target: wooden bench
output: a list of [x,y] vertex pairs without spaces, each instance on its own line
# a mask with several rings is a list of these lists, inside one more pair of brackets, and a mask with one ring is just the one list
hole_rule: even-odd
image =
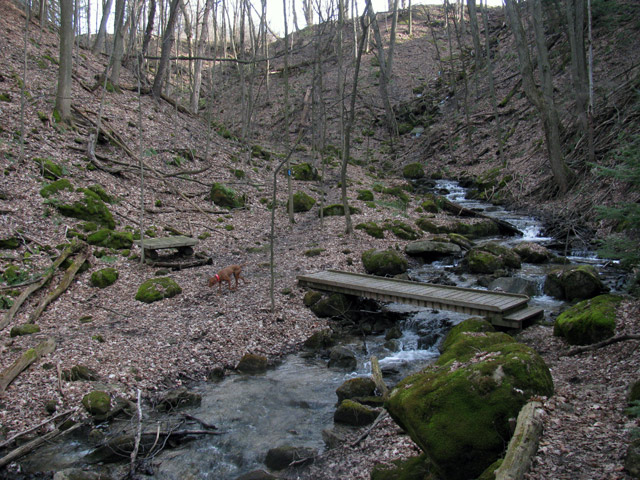
[[[192,237],[180,236],[169,236],[171,237],[152,238],[144,239],[144,246],[145,252],[151,259],[159,257],[158,256],[157,250],[173,248],[178,249],[178,254],[186,256],[190,256],[194,254],[194,250],[193,247],[198,244],[198,240]],[[138,240],[134,243],[140,247],[141,242]]]

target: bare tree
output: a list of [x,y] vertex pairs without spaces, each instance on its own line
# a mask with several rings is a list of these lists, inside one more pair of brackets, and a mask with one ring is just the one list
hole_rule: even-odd
[[111,71],[110,80],[113,86],[118,86],[124,51],[124,18],[126,2],[125,0],[116,0],[116,12],[115,27],[113,52],[110,63]]
[[551,71],[544,32],[541,4],[540,0],[533,0],[529,2],[541,79],[542,89],[538,88],[534,79],[532,62],[529,54],[528,45],[518,6],[514,0],[505,0],[505,9],[516,44],[523,87],[526,96],[538,111],[542,122],[551,170],[556,184],[561,195],[567,192],[569,187],[569,171],[564,159],[560,137],[560,121],[553,97],[553,87]]
[[68,123],[72,121],[71,112],[71,94],[72,72],[72,57],[74,41],[73,20],[73,0],[60,0],[60,24],[61,22],[60,35],[59,62],[57,92],[56,96],[55,109],[58,113],[62,122]]
[[197,114],[199,107],[199,101],[202,82],[202,57],[206,43],[208,39],[209,17],[211,11],[213,0],[206,0],[203,14],[202,27],[197,41],[196,54],[197,57],[195,62],[194,71],[193,87],[191,93],[190,106],[191,104],[191,111],[195,114]]
[[98,54],[102,49],[103,44],[105,40],[107,24],[112,8],[113,0],[106,0],[103,4],[103,8],[101,20],[100,25],[92,51],[94,54]]
[[171,0],[168,22],[162,38],[162,43],[161,58],[152,88],[153,97],[160,97],[162,92],[162,87],[165,75],[169,62],[173,39],[175,26],[178,14],[178,10],[179,0]]

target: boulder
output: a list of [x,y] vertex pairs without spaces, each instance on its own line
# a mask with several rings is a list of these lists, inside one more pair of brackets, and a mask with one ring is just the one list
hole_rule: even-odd
[[317,169],[309,163],[304,162],[292,166],[292,175],[295,180],[304,181],[314,181],[319,179],[319,175]]
[[366,202],[370,202],[374,201],[374,196],[372,191],[367,189],[362,189],[364,190],[358,190],[357,200],[365,201]]
[[523,262],[530,263],[539,264],[547,262],[553,259],[555,256],[552,252],[545,247],[535,242],[523,242],[513,247],[513,249],[521,258]]
[[51,183],[43,187],[40,191],[40,195],[44,198],[48,198],[57,194],[61,191],[66,190],[72,192],[74,191],[74,187],[68,179],[62,178]]
[[584,300],[562,312],[557,318],[554,325],[554,335],[564,337],[571,345],[585,345],[599,342],[613,336],[615,331],[616,309],[622,298],[615,295],[601,295],[588,300]]
[[500,277],[491,281],[488,286],[488,289],[494,291],[500,291],[510,293],[523,294],[531,297],[537,295],[539,291],[538,283],[534,281],[518,277]]
[[355,354],[350,350],[346,347],[342,346],[336,346],[331,349],[330,353],[330,357],[328,365],[331,368],[339,368],[346,369],[351,371],[356,369],[357,365],[357,360]]
[[333,293],[326,297],[324,297],[312,304],[310,308],[315,315],[321,318],[325,318],[342,316],[351,308],[351,303],[346,295],[338,293]]
[[133,234],[130,232],[121,232],[110,229],[101,229],[87,236],[87,243],[94,245],[116,250],[125,249],[131,249],[133,242]]
[[[390,414],[428,456],[440,477],[450,480],[464,480],[477,477],[503,454],[506,442],[511,435],[509,419],[516,418],[520,410],[530,397],[536,395],[549,396],[553,394],[553,382],[548,368],[540,356],[528,346],[516,342],[506,334],[458,331],[453,339],[449,341],[443,355],[435,364],[401,381],[392,392],[386,406]],[[448,353],[456,350],[455,356]]]
[[608,289],[602,282],[597,272],[593,266],[589,265],[583,265],[577,266],[573,265],[555,269],[548,273],[545,279],[543,290],[545,294],[549,295],[562,300],[582,300],[587,299],[608,291]]
[[168,392],[164,396],[158,403],[156,409],[165,412],[172,411],[180,408],[200,405],[202,398],[200,394],[188,391],[186,387],[182,387]]
[[375,222],[370,221],[366,222],[360,223],[355,226],[355,229],[362,230],[372,237],[380,239],[384,238],[384,228],[380,226]]
[[[326,206],[319,210],[319,216],[327,217],[328,216],[344,216],[345,212],[343,204],[332,204]],[[361,213],[360,209],[349,205],[349,211],[351,215],[357,214]]]
[[151,303],[168,298],[174,297],[182,292],[181,287],[172,279],[168,277],[157,277],[146,281],[140,286],[135,297],[136,300],[146,303]]
[[357,377],[346,380],[336,391],[339,403],[346,399],[352,399],[360,397],[375,396],[376,384],[370,377]]
[[83,198],[72,203],[68,204],[56,204],[56,208],[61,214],[65,216],[96,223],[105,227],[111,230],[115,229],[115,221],[105,202],[101,199],[99,195],[88,189],[83,189]]
[[515,252],[507,247],[491,242],[471,249],[467,253],[465,257],[466,262],[471,273],[488,274],[492,274],[498,270],[509,268],[517,269],[521,267],[521,259]]
[[408,260],[396,251],[391,249],[383,250],[370,249],[362,253],[362,261],[365,269],[368,273],[381,276],[391,275],[395,275],[406,272],[408,268]]
[[117,270],[111,267],[109,267],[93,272],[90,278],[90,282],[92,286],[100,288],[105,288],[113,284],[117,279],[119,274]]
[[316,332],[306,339],[303,344],[306,350],[317,351],[323,350],[330,347],[335,343],[333,337],[331,329],[325,329]]
[[433,261],[443,257],[459,255],[462,251],[459,245],[454,243],[429,240],[421,240],[408,243],[405,247],[405,252],[407,255],[419,257],[425,260]]
[[364,426],[373,423],[380,413],[379,410],[366,406],[349,399],[345,399],[340,404],[334,413],[334,422],[355,426]]
[[317,450],[309,447],[298,447],[287,445],[285,445],[269,449],[264,462],[267,467],[273,470],[281,470],[287,467],[292,463],[307,459],[311,459],[318,454]]
[[293,211],[296,213],[306,212],[310,210],[315,204],[316,200],[304,192],[298,190],[293,196]]
[[105,391],[95,390],[83,396],[82,403],[85,408],[91,415],[100,416],[108,414],[111,408],[111,400],[109,394]]
[[41,329],[38,325],[30,323],[25,324],[17,325],[11,328],[10,333],[10,337],[12,338],[14,337],[28,335],[40,332]]
[[245,206],[245,196],[237,194],[234,189],[217,182],[212,185],[209,195],[210,200],[214,202],[217,206],[231,208],[241,208]]
[[261,355],[247,353],[243,355],[236,367],[237,370],[243,373],[252,374],[263,373],[267,370],[268,364],[268,360],[265,356]]
[[405,222],[398,220],[386,220],[384,224],[384,228],[389,231],[398,238],[405,240],[415,240],[422,235]]
[[412,163],[404,166],[403,171],[403,177],[407,179],[417,179],[421,178],[425,176],[424,168],[422,164],[418,163]]

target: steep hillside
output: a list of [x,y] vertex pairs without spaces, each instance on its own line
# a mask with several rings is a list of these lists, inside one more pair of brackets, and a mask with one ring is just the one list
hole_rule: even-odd
[[[270,240],[274,172],[291,148],[293,164],[308,162],[325,174],[323,182],[294,180],[292,188],[327,204],[340,201],[340,154],[337,47],[329,27],[295,33],[287,70],[290,87],[285,99],[283,41],[273,44],[269,80],[257,76],[250,89],[230,61],[214,73],[213,105],[204,98],[200,115],[191,115],[162,99],[137,94],[138,83],[130,64],[122,72],[121,90],[103,89],[101,79],[109,58],[79,46],[74,56],[73,125],[61,125],[52,113],[56,89],[58,34],[31,21],[25,38],[25,15],[9,0],[0,0],[0,235],[0,240],[15,239],[17,248],[0,249],[0,299],[14,300],[45,273],[73,237],[85,238],[97,228],[94,222],[61,215],[60,205],[84,200],[87,188],[104,194],[118,232],[146,231],[157,238],[179,233],[200,239],[195,252],[212,257],[214,264],[169,272],[183,292],[170,301],[147,304],[134,299],[143,281],[168,272],[140,262],[140,248],[112,249],[94,245],[90,250],[88,271],[78,274],[70,285],[38,318],[39,333],[10,337],[10,329],[26,323],[46,293],[44,288],[31,295],[0,334],[0,368],[5,368],[46,337],[55,339],[56,350],[18,376],[0,396],[0,437],[7,438],[50,417],[45,405],[55,403],[58,412],[77,406],[95,383],[60,380],[58,372],[83,364],[97,373],[97,385],[115,395],[134,400],[139,390],[152,401],[163,391],[207,377],[220,367],[232,369],[244,353],[263,353],[273,362],[329,323],[314,316],[302,303],[304,291],[296,285],[296,275],[328,268],[362,272],[361,253],[370,248],[402,248],[406,242],[388,232],[376,239],[359,229],[346,236],[344,216],[319,217],[317,205],[308,213],[297,213],[293,225],[286,216],[287,179],[283,172],[277,175],[274,258],[275,286],[271,299]],[[424,10],[416,9],[413,35],[407,35],[406,17],[401,19],[390,94],[403,128],[424,127],[420,136],[407,133],[391,143],[382,124],[384,111],[379,101],[378,70],[373,53],[363,55],[348,176],[348,197],[359,211],[353,222],[396,220],[415,221],[424,197],[411,194],[406,202],[385,188],[406,185],[401,172],[406,164],[421,162],[429,176],[461,179],[477,185],[478,178],[489,177],[483,195],[546,217],[558,237],[578,233],[589,244],[595,232],[605,234],[615,226],[596,222],[592,206],[640,195],[623,183],[601,179],[585,161],[584,147],[572,126],[566,47],[554,49],[555,86],[567,140],[567,158],[576,176],[568,195],[558,197],[551,181],[539,120],[518,87],[518,74],[511,37],[500,10],[491,10],[489,21],[495,48],[497,98],[508,99],[499,114],[505,134],[504,161],[499,161],[485,73],[467,76],[471,143],[467,143],[463,77],[454,72],[455,84],[448,82],[449,58],[456,68],[471,68],[472,57],[450,51],[441,9],[432,8],[428,19]],[[561,341],[549,338],[548,327],[536,327],[526,340],[540,348],[557,370],[562,399],[579,397],[576,384],[563,368],[596,368],[600,360],[615,369],[616,388],[601,392],[604,407],[592,413],[607,429],[589,448],[585,424],[549,433],[531,479],[571,478],[578,467],[586,478],[629,478],[621,470],[621,452],[627,439],[621,405],[638,353],[627,345],[594,355],[587,366],[561,356]],[[638,20],[636,2],[619,1],[613,10],[605,0],[594,1],[597,158],[608,165],[627,139],[639,133]],[[358,448],[347,448],[309,469],[307,478],[367,478],[374,463],[416,454],[416,446],[389,419]],[[312,150],[310,94],[317,35],[322,39],[323,102],[326,113],[326,143],[322,157]],[[221,267],[243,262],[248,283],[233,292],[209,288],[207,282]],[[214,182],[233,188],[244,201],[244,208],[231,209],[214,204],[209,196]],[[548,432],[558,423],[585,420],[586,416],[569,414],[564,400],[554,400],[549,411]],[[118,270],[117,284],[103,289],[91,285],[91,274],[108,266]],[[188,92],[179,75],[169,81],[168,97],[186,103]],[[638,308],[630,303],[622,309],[622,332],[634,332]],[[254,98],[251,127],[243,129],[243,96]],[[51,198],[41,190],[61,177],[69,182]],[[562,453],[570,449],[581,461],[592,454],[588,466],[562,460]],[[607,372],[583,373],[584,384],[606,381]],[[376,203],[358,199],[358,190],[379,190]],[[351,24],[345,26],[343,51],[353,52]],[[353,73],[353,55],[345,63],[348,94]],[[100,116],[102,130],[93,153],[89,148]],[[64,272],[58,271],[48,289],[58,284]],[[209,71],[204,93],[212,93]],[[52,176],[48,160],[61,168]],[[283,107],[290,101],[289,126]],[[579,439],[569,437],[573,430],[582,432]]]

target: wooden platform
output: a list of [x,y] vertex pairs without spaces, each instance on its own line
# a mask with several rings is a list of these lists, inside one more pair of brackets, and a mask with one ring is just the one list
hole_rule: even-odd
[[300,285],[315,289],[358,296],[386,302],[396,302],[458,312],[473,315],[483,316],[495,326],[520,329],[525,322],[544,315],[542,309],[528,306],[529,297],[524,295],[431,284],[331,270],[296,277]]
[[[157,257],[157,250],[173,248],[178,249],[178,253],[185,255],[192,255],[194,252],[192,247],[198,244],[198,240],[195,238],[184,236],[169,236],[171,237],[152,238],[144,239],[144,248],[151,258]],[[140,246],[140,240],[137,240],[133,243]]]

